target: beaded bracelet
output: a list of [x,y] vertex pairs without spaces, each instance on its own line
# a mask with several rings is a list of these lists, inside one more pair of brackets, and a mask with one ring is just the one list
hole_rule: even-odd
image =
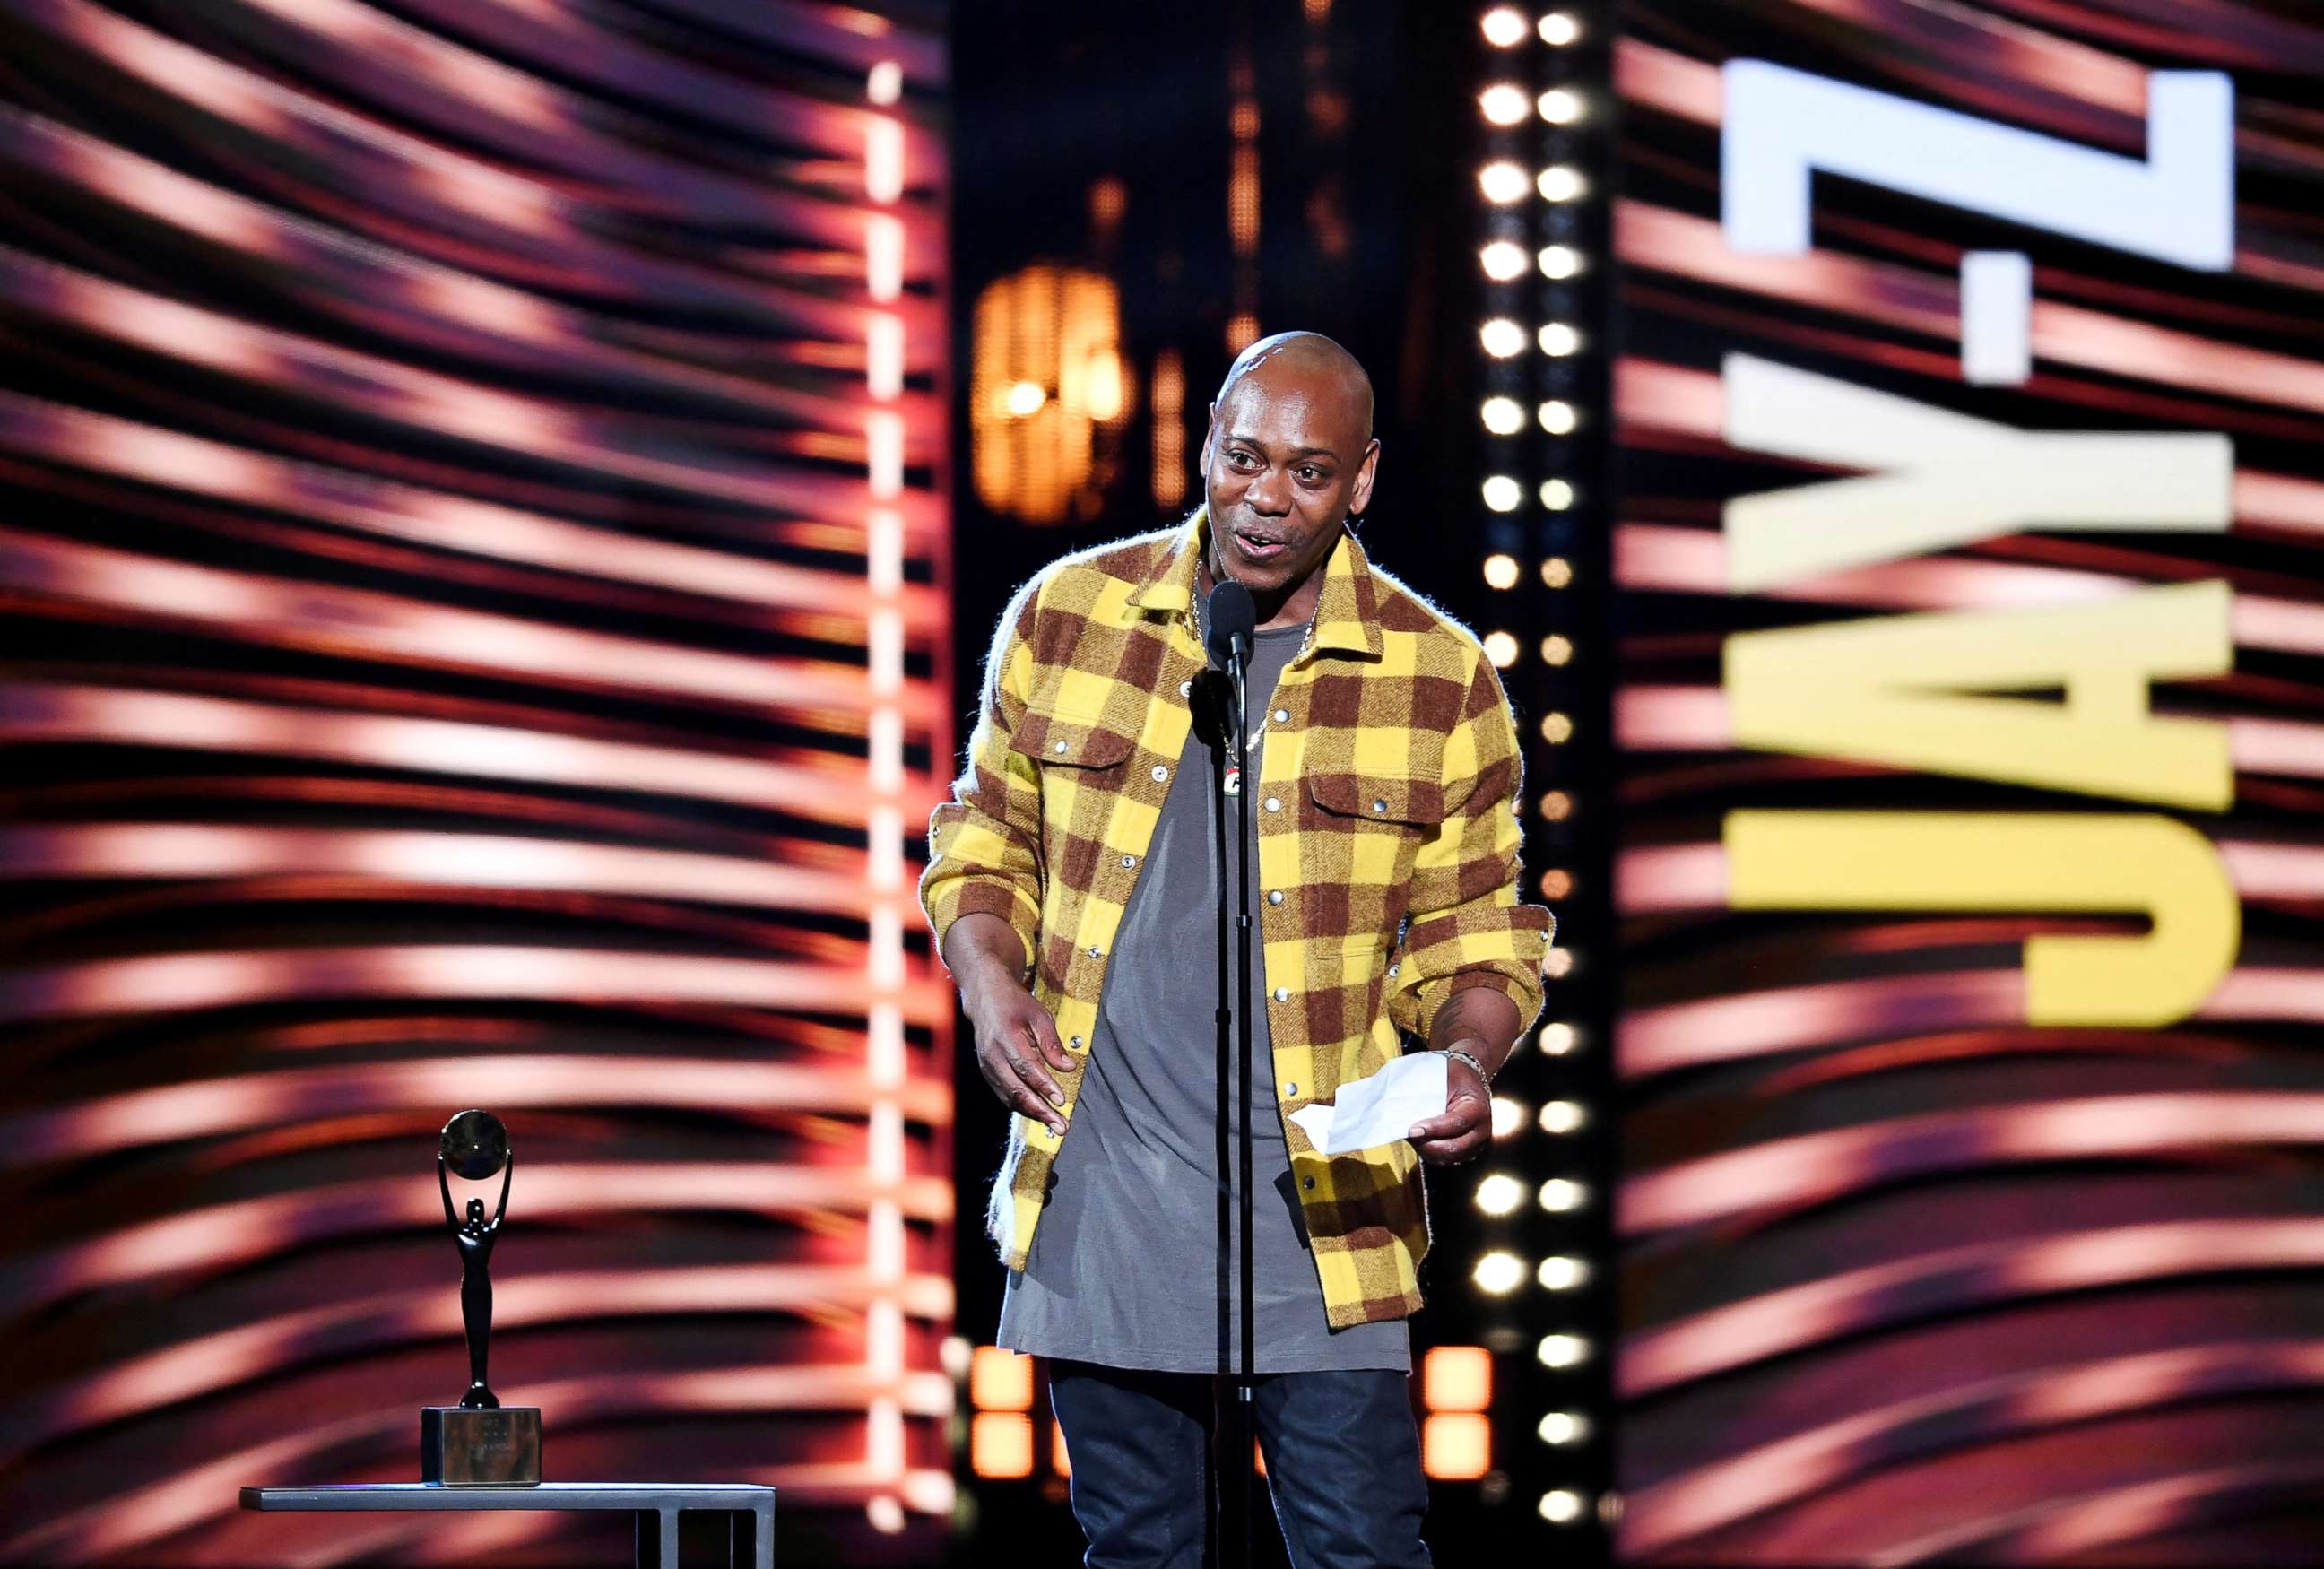
[[1489,1086],[1491,1076],[1479,1059],[1468,1051],[1460,1048],[1442,1048],[1442,1055],[1464,1062],[1475,1071],[1480,1081]]

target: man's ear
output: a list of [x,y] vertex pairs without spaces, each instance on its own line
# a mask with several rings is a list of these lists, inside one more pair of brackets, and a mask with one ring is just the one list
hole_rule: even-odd
[[1351,494],[1350,512],[1360,516],[1368,509],[1375,482],[1380,443],[1376,437],[1369,442],[1365,454],[1360,464],[1355,484]]
[[1198,473],[1206,477],[1211,465],[1213,448],[1218,410],[1218,403],[1214,401],[1207,406],[1208,417],[1204,438],[1198,460]]

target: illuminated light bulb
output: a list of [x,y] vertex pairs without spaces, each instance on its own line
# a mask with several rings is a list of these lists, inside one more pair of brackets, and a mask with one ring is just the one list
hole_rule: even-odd
[[1498,281],[1509,281],[1523,274],[1526,267],[1526,255],[1522,247],[1510,241],[1495,241],[1482,247],[1480,253],[1480,264],[1488,277]]
[[1588,1190],[1583,1184],[1570,1178],[1557,1177],[1544,1182],[1539,1189],[1538,1203],[1544,1210],[1554,1213],[1567,1213],[1581,1208],[1588,1200]]
[[1582,118],[1583,105],[1579,95],[1568,88],[1553,88],[1541,94],[1535,106],[1543,120],[1554,125],[1569,125]]
[[1580,341],[1578,330],[1568,322],[1553,322],[1543,325],[1537,335],[1539,347],[1545,354],[1557,357],[1568,356],[1578,351]]
[[1560,557],[1552,557],[1545,559],[1541,570],[1545,584],[1553,588],[1562,588],[1569,586],[1572,579],[1572,569],[1569,559]]
[[1507,205],[1523,199],[1527,185],[1523,170],[1514,162],[1501,161],[1484,165],[1479,171],[1480,188],[1486,199],[1498,205]]
[[1561,245],[1551,245],[1541,249],[1536,255],[1537,265],[1544,276],[1555,280],[1571,278],[1580,271],[1581,260],[1580,254],[1572,247]]
[[1557,948],[1544,955],[1543,973],[1547,978],[1561,979],[1571,974],[1575,965],[1575,960],[1572,949]]
[[1508,475],[1492,475],[1483,481],[1480,491],[1486,507],[1496,512],[1508,512],[1516,510],[1522,501],[1522,488],[1516,479]]
[[1541,1048],[1546,1054],[1555,1056],[1570,1055],[1579,1045],[1578,1032],[1571,1023],[1554,1022],[1542,1028],[1538,1038]]
[[1510,83],[1499,83],[1487,88],[1480,96],[1479,101],[1481,111],[1488,121],[1496,125],[1506,126],[1517,125],[1526,117],[1527,107],[1526,97],[1521,88]]
[[1017,418],[1029,417],[1039,411],[1047,401],[1047,391],[1039,384],[1030,381],[1018,381],[1006,390],[1004,406],[1008,414]]
[[1513,397],[1497,396],[1486,400],[1480,410],[1486,429],[1496,435],[1514,435],[1523,428],[1525,416],[1522,407]]
[[1554,203],[1572,200],[1582,194],[1583,184],[1581,175],[1572,166],[1553,165],[1541,170],[1536,182],[1537,190],[1543,199]]
[[1519,577],[1518,565],[1514,558],[1505,553],[1496,553],[1487,558],[1483,564],[1483,577],[1491,588],[1505,590],[1514,586]]
[[867,1519],[876,1531],[890,1535],[900,1533],[906,1527],[906,1517],[900,1501],[893,1496],[881,1495],[869,1500],[866,1508]]
[[1572,808],[1572,798],[1565,791],[1553,791],[1545,793],[1540,799],[1537,808],[1544,818],[1550,821],[1563,821],[1571,816]]
[[1580,26],[1572,14],[1554,12],[1541,17],[1537,25],[1538,34],[1544,42],[1555,47],[1566,47],[1576,42],[1580,35]]
[[1543,639],[1540,647],[1540,655],[1545,662],[1554,666],[1563,666],[1570,662],[1574,649],[1571,640],[1562,634],[1550,634]]
[[1490,662],[1498,669],[1506,669],[1514,662],[1517,655],[1518,646],[1516,638],[1506,631],[1497,631],[1488,634],[1482,641],[1483,650]]
[[1571,1133],[1579,1130],[1586,1120],[1586,1110],[1577,1102],[1560,1099],[1545,1103],[1539,1112],[1538,1124],[1545,1132],[1558,1134]]
[[1499,48],[1513,47],[1524,39],[1528,30],[1522,14],[1513,7],[1500,6],[1486,12],[1480,19],[1481,31],[1488,42]]
[[1572,506],[1575,499],[1574,488],[1570,482],[1558,478],[1543,481],[1539,494],[1539,498],[1544,508],[1550,511],[1564,511]]
[[1536,1357],[1545,1366],[1560,1369],[1575,1366],[1586,1360],[1590,1353],[1590,1345],[1585,1338],[1571,1334],[1553,1334],[1543,1338],[1537,1344]]
[[1569,434],[1575,429],[1578,418],[1574,406],[1566,401],[1552,399],[1540,403],[1536,412],[1539,424],[1545,432],[1555,435]]
[[1526,1273],[1523,1262],[1513,1253],[1499,1250],[1481,1255],[1472,1271],[1472,1279],[1480,1288],[1491,1295],[1506,1295],[1522,1282]]
[[1536,1279],[1542,1288],[1554,1291],[1576,1289],[1587,1280],[1589,1272],[1586,1261],[1560,1254],[1543,1259],[1536,1271]]
[[1495,1139],[1508,1138],[1521,1131],[1526,1121],[1526,1109],[1523,1103],[1505,1096],[1496,1095],[1491,1103],[1490,1119],[1490,1135]]
[[1540,726],[1540,733],[1544,740],[1553,744],[1562,744],[1571,739],[1573,730],[1572,717],[1563,712],[1553,711],[1543,717]]
[[1517,322],[1505,318],[1497,318],[1482,322],[1480,331],[1480,344],[1486,353],[1497,358],[1508,358],[1523,352],[1526,343],[1524,331]]
[[1489,1215],[1502,1216],[1515,1213],[1524,1198],[1524,1185],[1517,1178],[1505,1173],[1493,1173],[1480,1180],[1473,1200],[1480,1211]]
[[1566,899],[1573,891],[1573,879],[1570,872],[1554,868],[1543,872],[1539,883],[1542,896],[1552,900]]
[[1569,1489],[1559,1489],[1544,1494],[1538,1505],[1539,1513],[1545,1520],[1560,1525],[1572,1524],[1581,1518],[1585,1508],[1584,1500],[1580,1493]]
[[1587,1419],[1580,1414],[1568,1411],[1554,1411],[1545,1415],[1536,1427],[1537,1436],[1545,1444],[1563,1446],[1579,1443],[1587,1437],[1590,1428]]

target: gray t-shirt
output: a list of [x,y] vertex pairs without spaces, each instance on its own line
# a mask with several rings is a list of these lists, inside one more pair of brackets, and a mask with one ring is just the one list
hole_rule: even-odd
[[[1218,763],[1199,724],[1190,734],[1114,945],[1084,1075],[1024,1271],[1009,1274],[997,1343],[1022,1352],[1130,1369],[1185,1372],[1233,1371],[1240,1356],[1239,1205],[1229,1204],[1229,1249],[1219,1253],[1217,1204],[1240,1160],[1238,1136],[1222,1173],[1218,1152],[1216,806],[1224,805],[1231,847],[1239,802],[1221,794]],[[1253,988],[1245,1001],[1252,1021],[1254,1370],[1261,1373],[1354,1369],[1409,1370],[1408,1328],[1401,1319],[1331,1329],[1290,1170],[1275,1091],[1259,932],[1256,815],[1250,841]],[[1298,653],[1306,628],[1259,632],[1250,664],[1249,725],[1259,725],[1281,672]],[[1255,782],[1265,733],[1250,755]]]

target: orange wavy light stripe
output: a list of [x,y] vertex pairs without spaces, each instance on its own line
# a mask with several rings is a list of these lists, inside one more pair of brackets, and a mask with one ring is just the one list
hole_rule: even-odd
[[[0,1408],[0,1458],[66,1435],[271,1376],[309,1362],[350,1357],[405,1343],[455,1339],[462,1334],[461,1314],[453,1293],[400,1290],[300,1311],[189,1339],[16,1399]],[[863,1266],[779,1264],[583,1270],[494,1278],[494,1328],[530,1328],[600,1318],[860,1309],[873,1300],[895,1299],[910,1316],[940,1322],[952,1315],[955,1292],[948,1275],[912,1275],[899,1282],[877,1278]]]
[[[807,965],[686,954],[447,943],[179,954],[96,960],[0,974],[0,1019],[19,1020],[151,1011],[169,1011],[297,999],[540,998],[580,1003],[705,1002],[814,1011],[862,1010],[861,965]],[[910,1020],[924,1023],[950,1009],[950,990],[925,978],[899,987],[899,997]]]
[[2111,1158],[2255,1145],[2324,1143],[2324,1093],[2218,1091],[2086,1096],[1925,1113],[1750,1145],[1629,1177],[1622,1186],[1619,1228],[1635,1234],[1826,1202],[1878,1184],[1987,1166]]
[[1978,1305],[2125,1284],[2229,1271],[2312,1269],[2324,1261],[2324,1222],[2302,1219],[2223,1217],[2142,1223],[1970,1245],[1832,1273],[1803,1284],[1768,1291],[1632,1335],[1624,1342],[1618,1376],[1626,1396],[1639,1396],[1723,1373],[1836,1336]]
[[[20,1311],[81,1290],[153,1279],[189,1269],[218,1269],[257,1260],[298,1242],[442,1224],[439,1196],[420,1185],[352,1181],[226,1204],[121,1227],[103,1235],[0,1260],[0,1299]],[[950,1177],[908,1177],[885,1192],[876,1192],[862,1165],[816,1167],[766,1163],[559,1163],[527,1165],[523,1172],[526,1214],[540,1217],[707,1210],[782,1216],[814,1211],[858,1216],[876,1200],[897,1204],[910,1219],[945,1220],[954,1212]]]
[[1618,1536],[1624,1554],[1652,1555],[1911,1455],[1969,1442],[1994,1444],[2040,1428],[2104,1418],[2193,1398],[2209,1399],[2324,1384],[2324,1341],[2276,1341],[2179,1347],[2017,1373],[1884,1404],[1766,1444],[1628,1492]]
[[[0,1168],[123,1152],[143,1145],[243,1132],[254,1128],[325,1117],[343,1109],[429,1108],[461,1101],[526,1108],[597,1106],[729,1107],[735,1116],[867,1111],[876,1094],[860,1060],[809,1065],[668,1057],[534,1053],[301,1067],[179,1083],[76,1102],[64,1107],[16,1113],[0,1121]],[[876,1097],[894,1100],[912,1121],[948,1122],[952,1106],[949,1076],[909,1078],[899,1088],[878,1090]]]
[[[239,1488],[256,1478],[301,1473],[319,1455],[360,1448],[408,1463],[414,1412],[401,1407],[345,1417],[156,1479],[88,1509],[63,1514],[0,1544],[0,1557],[60,1564],[86,1563],[126,1552],[235,1511]],[[875,1382],[856,1367],[843,1365],[799,1369],[731,1368],[688,1374],[635,1373],[512,1387],[498,1391],[505,1405],[540,1406],[570,1428],[628,1416],[862,1408],[875,1398],[897,1398],[910,1414],[939,1418],[952,1411],[952,1385],[941,1373],[913,1373],[894,1386]],[[858,1467],[801,1467],[829,1489],[844,1488],[843,1478],[861,1477],[861,1491],[896,1481]]]
[[[298,706],[173,692],[21,682],[0,688],[0,738],[16,741],[98,741],[290,757],[477,777],[629,789],[748,804],[826,821],[862,825],[869,817],[860,765],[826,752],[761,751],[753,755],[644,744],[528,728]],[[932,808],[945,785],[923,774],[907,775],[906,798]]]
[[[0,445],[167,489],[297,513],[383,536],[505,560],[782,611],[813,610],[822,617],[862,617],[871,604],[861,572],[812,569],[595,528],[512,507],[270,454],[9,392],[0,392]],[[704,463],[637,465],[604,445],[602,436],[564,428],[563,416],[549,409],[490,401],[500,395],[447,383],[428,392],[434,404],[396,411],[410,424],[447,426],[469,439],[566,459],[595,475],[595,482],[643,482],[758,507],[779,509],[791,503],[779,484],[724,474]],[[191,358],[207,341],[221,357],[233,324],[187,318],[187,309],[166,300],[114,301],[103,313],[127,337],[128,324],[144,321],[149,334]],[[940,623],[945,609],[927,589],[907,586],[896,599],[909,628]],[[355,367],[327,366],[335,387],[356,381]],[[269,355],[248,345],[251,374],[263,373]],[[0,248],[0,292],[7,283],[7,253]],[[794,624],[778,614],[768,624]]]
[[370,877],[408,884],[596,892],[707,900],[767,908],[793,908],[861,915],[872,898],[860,870],[826,872],[731,855],[600,844],[536,836],[364,828],[298,828],[188,823],[106,823],[0,830],[0,881],[17,878],[216,879],[296,875]]
[[[559,686],[603,687],[676,695],[780,713],[813,711],[846,716],[857,725],[871,697],[870,677],[861,667],[732,655],[563,628],[513,617],[424,604],[378,592],[290,581],[171,561],[0,527],[0,583],[190,623],[249,641],[310,643],[330,652],[494,672]],[[913,720],[925,724],[939,705],[927,682],[906,681],[901,697]]]

